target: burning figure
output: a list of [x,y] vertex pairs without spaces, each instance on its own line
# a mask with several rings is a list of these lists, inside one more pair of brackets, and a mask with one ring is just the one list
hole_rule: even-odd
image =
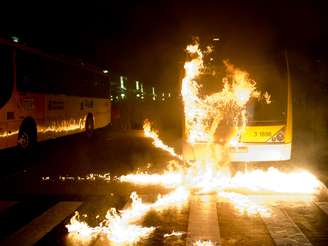
[[201,74],[204,69],[204,55],[212,50],[208,48],[206,52],[202,52],[197,41],[195,44],[187,46],[186,50],[192,59],[184,64],[185,76],[182,81],[182,87],[181,92],[184,104],[185,122],[185,138],[188,143],[183,145],[184,153],[184,158],[188,160],[204,161],[208,163],[214,163],[220,167],[222,171],[228,172],[229,154],[229,146],[226,145],[235,137],[239,135],[246,125],[246,105],[251,97],[258,98],[261,93],[256,90],[256,85],[255,81],[251,79],[248,73],[235,67],[227,61],[224,61],[226,72],[226,77],[222,78],[223,88],[220,92],[205,96],[200,96],[199,90],[201,86],[196,80]]
[[184,67],[185,71],[185,76],[182,81],[182,88],[181,93],[183,97],[185,118],[185,130],[188,142],[192,144],[198,142],[213,142],[215,134],[218,129],[219,124],[224,120],[226,125],[233,128],[238,126],[238,122],[243,121],[243,126],[246,125],[244,114],[246,113],[245,106],[251,97],[259,97],[260,93],[256,89],[256,82],[250,79],[248,73],[236,68],[226,60],[224,63],[228,75],[222,80],[223,84],[222,91],[203,97],[199,95],[200,86],[196,80],[204,68],[203,58],[203,54],[199,47],[198,43],[187,47],[187,51],[193,59],[185,63]]

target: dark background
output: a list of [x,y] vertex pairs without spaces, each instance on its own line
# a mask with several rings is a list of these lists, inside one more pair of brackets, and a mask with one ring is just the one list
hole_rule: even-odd
[[245,66],[255,60],[269,58],[287,48],[290,53],[296,53],[307,61],[299,61],[299,66],[306,66],[301,63],[306,62],[315,66],[326,63],[327,51],[327,24],[326,6],[318,1],[246,1],[231,1],[227,3],[223,1],[108,1],[68,2],[53,1],[45,3],[34,3],[30,1],[24,1],[11,4],[2,4],[0,12],[0,28],[2,36],[18,36],[22,42],[56,53],[61,53],[86,60],[90,62],[107,66],[111,71],[124,74],[131,78],[140,80],[147,84],[155,84],[164,88],[172,86],[176,86],[178,75],[184,60],[184,49],[186,44],[191,42],[192,36],[199,36],[202,43],[207,44],[211,41],[212,37],[219,37],[221,41],[215,44],[222,58],[228,58],[239,66]]

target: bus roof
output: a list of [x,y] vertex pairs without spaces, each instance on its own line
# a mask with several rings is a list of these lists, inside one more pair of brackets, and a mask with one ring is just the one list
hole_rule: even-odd
[[10,40],[3,38],[0,37],[0,44],[10,46],[16,49],[22,50],[27,52],[41,56],[51,60],[55,60],[62,63],[79,67],[82,69],[88,70],[92,72],[100,74],[104,76],[109,77],[109,74],[105,74],[102,69],[94,65],[89,63],[85,63],[84,61],[77,59],[71,58],[61,55],[55,55],[47,53],[35,48],[29,47],[21,43],[16,43]]

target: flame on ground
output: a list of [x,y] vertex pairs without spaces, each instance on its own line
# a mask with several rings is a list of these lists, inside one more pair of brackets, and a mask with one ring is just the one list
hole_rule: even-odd
[[260,170],[255,170],[244,173],[243,172],[239,172],[234,176],[231,179],[229,186],[236,189],[244,189],[254,191],[270,192],[281,193],[293,193],[308,194],[312,194],[318,191],[323,185],[314,175],[307,171],[303,170],[292,172],[286,173],[282,172],[275,168],[271,167],[266,171]]
[[221,197],[228,199],[234,206],[240,214],[252,215],[261,214],[262,216],[269,217],[271,216],[271,212],[269,208],[262,206],[259,205],[253,202],[245,195],[240,194],[232,192],[218,192],[218,196]]
[[57,179],[48,177],[50,176],[45,176],[41,177],[41,180],[44,181],[66,181],[99,181],[97,180],[101,181],[110,182],[111,180],[111,178],[110,173],[98,174],[94,173],[90,173],[84,176],[76,176],[78,177],[67,175],[64,176],[60,175]]
[[147,213],[152,210],[161,211],[170,207],[180,206],[188,200],[189,194],[188,190],[182,187],[180,187],[168,194],[163,196],[159,195],[157,199],[154,203],[143,203],[141,198],[134,192],[130,195],[132,202],[131,207],[118,211],[114,208],[108,210],[104,220],[96,227],[91,227],[85,222],[81,221],[77,212],[71,219],[69,224],[66,227],[69,233],[76,235],[75,240],[80,239],[83,241],[88,241],[100,235],[104,235],[112,244],[132,244],[150,235],[156,228],[154,227],[144,227],[138,224]]
[[193,243],[193,246],[215,246],[215,243],[209,240],[204,240],[206,241],[201,240],[197,240],[197,241]]
[[167,188],[171,188],[176,187],[182,184],[182,180],[183,176],[181,173],[177,172],[166,172],[162,174],[150,174],[146,172],[138,172],[140,173],[133,174],[123,175],[118,178],[122,182],[127,182],[136,184],[141,185],[159,185],[163,186]]
[[[150,235],[156,229],[153,227],[143,227],[138,224],[145,215],[151,210],[161,211],[171,206],[178,206],[187,201],[190,191],[195,190],[199,192],[215,192],[219,197],[223,197],[230,201],[241,214],[253,215],[260,214],[263,216],[270,216],[270,209],[252,202],[248,197],[228,190],[247,190],[259,192],[284,193],[289,193],[312,194],[318,191],[323,186],[319,180],[312,174],[303,170],[295,172],[285,173],[271,167],[267,171],[257,170],[245,172],[238,172],[233,176],[221,169],[217,169],[215,164],[208,161],[198,161],[188,166],[184,166],[180,164],[176,163],[176,165],[171,164],[168,169],[161,174],[139,173],[124,175],[117,178],[120,182],[128,182],[141,185],[159,185],[176,190],[164,196],[158,196],[157,200],[151,204],[144,204],[135,192],[131,194],[132,204],[130,208],[119,211],[113,208],[109,210],[104,221],[95,227],[91,227],[84,222],[80,220],[77,213],[72,219],[67,227],[69,232],[74,234],[82,240],[90,240],[96,236],[100,235],[104,235],[113,243],[119,244],[123,243],[128,244],[132,244]],[[214,245],[209,241],[199,241],[197,245]],[[106,177],[106,175],[98,175],[94,174],[90,177]]]
[[320,191],[324,186],[314,175],[309,172],[304,170],[289,172],[285,173],[275,168],[271,167],[267,170],[256,170],[245,172],[238,172],[234,175],[230,177],[229,174],[216,169],[210,169],[211,165],[202,164],[203,168],[195,164],[195,167],[190,167],[184,170],[168,171],[161,174],[138,173],[120,176],[119,180],[122,182],[127,182],[142,185],[160,185],[169,188],[175,188],[181,186],[187,187],[191,190],[195,190],[201,193],[218,192],[225,190],[244,191],[263,193],[268,193],[313,194]]
[[164,238],[171,237],[180,237],[186,233],[184,232],[177,232],[173,231],[170,233],[164,234],[163,236]]

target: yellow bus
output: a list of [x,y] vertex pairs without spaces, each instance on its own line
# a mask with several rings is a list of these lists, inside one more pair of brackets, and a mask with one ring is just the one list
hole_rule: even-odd
[[36,142],[85,131],[88,136],[92,135],[94,129],[107,126],[111,122],[110,85],[109,76],[96,67],[60,57],[48,55],[38,50],[16,43],[0,38],[0,150],[18,145],[22,149],[30,149]]
[[[255,99],[250,101],[247,106],[247,124],[245,128],[228,143],[216,141],[209,147],[208,143],[200,143],[189,144],[184,138],[182,149],[184,158],[188,160],[202,160],[210,157],[214,153],[208,153],[214,151],[216,157],[220,155],[224,144],[229,150],[229,158],[231,162],[259,162],[286,161],[291,159],[292,145],[292,98],[291,83],[289,75],[289,70],[287,58],[287,78],[284,78],[286,73],[286,67],[284,72],[280,72],[279,76],[277,71],[270,73],[268,69],[257,70],[264,75],[255,81],[267,80],[267,85],[263,87],[265,90],[269,86],[268,90],[272,95],[272,101],[269,105]],[[229,127],[222,126],[216,133],[215,139],[224,139],[224,135],[231,135]],[[256,70],[251,75],[256,74]]]

